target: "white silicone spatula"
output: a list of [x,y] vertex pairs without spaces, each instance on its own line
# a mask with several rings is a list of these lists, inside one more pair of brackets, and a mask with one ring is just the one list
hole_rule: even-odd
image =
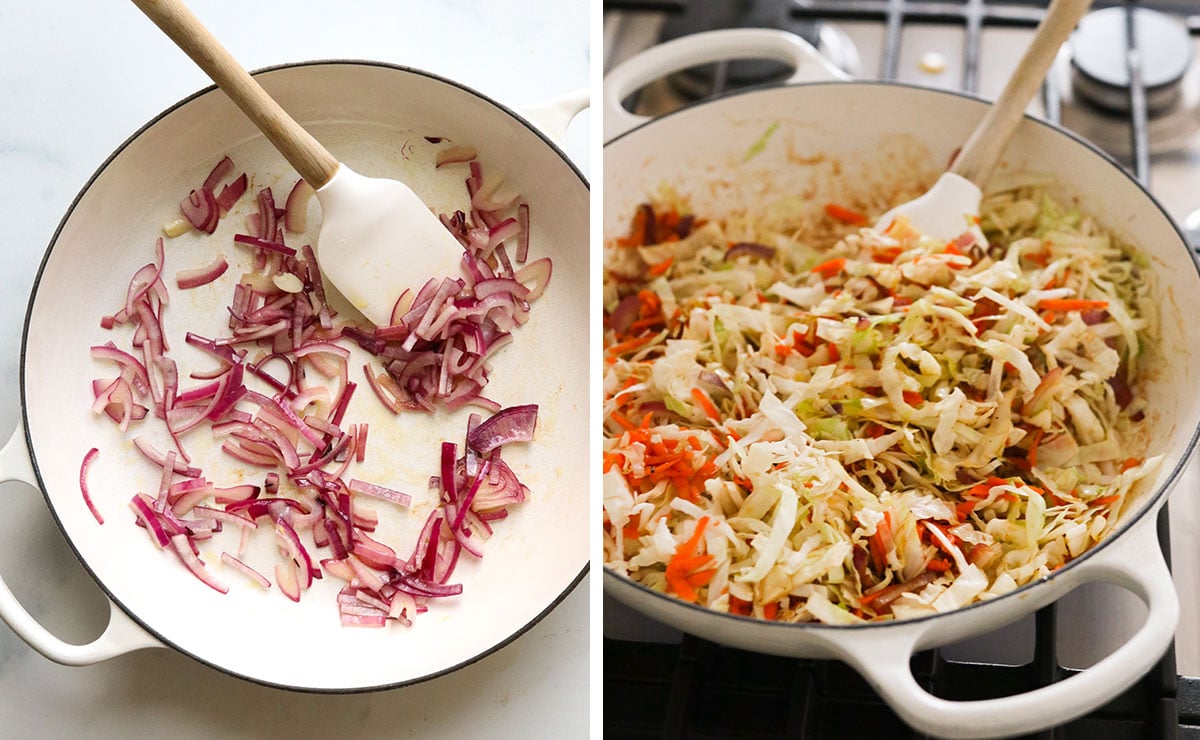
[[884,230],[899,216],[905,216],[917,232],[942,240],[952,240],[968,230],[978,231],[974,219],[979,213],[983,186],[994,170],[1003,151],[1023,118],[1024,111],[1033,95],[1040,87],[1061,47],[1091,4],[1091,0],[1053,0],[1039,26],[1029,46],[1002,92],[962,148],[950,167],[927,192],[915,199],[897,206],[883,215],[876,224],[877,230]]
[[459,274],[463,248],[433,213],[407,185],[394,180],[364,177],[341,163],[280,107],[219,43],[180,0],[133,0],[134,4],[177,44],[239,107],[316,192],[323,216],[318,242],[314,247],[322,273],[364,316],[377,325],[389,325],[392,308],[405,289],[419,289],[428,279]]

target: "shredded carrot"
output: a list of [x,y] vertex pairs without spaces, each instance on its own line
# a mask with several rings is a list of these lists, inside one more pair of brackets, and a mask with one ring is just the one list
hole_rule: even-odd
[[1143,462],[1140,459],[1131,457],[1131,458],[1126,459],[1122,465],[1121,470],[1123,472],[1128,470],[1141,464]]
[[921,393],[914,391],[904,390],[902,393],[903,400],[910,405],[914,406],[923,403],[925,399]]
[[1037,303],[1039,310],[1044,310],[1064,312],[1075,311],[1082,311],[1104,309],[1108,308],[1108,302],[1103,300],[1079,299],[1042,299]]
[[829,203],[824,207],[827,214],[831,217],[849,225],[863,225],[867,223],[866,216],[854,210],[836,203]]
[[642,336],[609,346],[606,351],[612,356],[619,355],[638,348],[648,343],[658,336],[654,334],[648,334]]
[[1120,499],[1119,495],[1114,494],[1114,495],[1105,496],[1093,500],[1088,504],[1091,506],[1105,506],[1116,502]]
[[942,558],[936,558],[927,563],[927,569],[936,572],[947,572],[950,568],[950,563]]
[[701,408],[709,419],[720,425],[721,421],[719,412],[703,391],[698,388],[691,389],[691,396]]
[[618,412],[614,411],[610,415],[611,418],[627,430],[634,430],[638,428],[626,417]]
[[889,247],[873,251],[872,258],[874,262],[892,264],[903,251],[902,247],[897,246],[895,247]]
[[778,613],[779,605],[776,601],[763,606],[763,617],[768,620],[776,620]]
[[647,271],[650,276],[660,276],[666,273],[672,265],[674,260],[674,256],[670,256],[660,262],[650,266]]
[[752,602],[744,601],[730,594],[728,597],[729,603],[729,613],[744,616],[749,616],[752,612]]
[[832,277],[843,270],[846,262],[845,258],[840,257],[836,257],[821,263],[812,268],[812,272],[821,274],[826,280]]
[[706,516],[698,520],[693,535],[686,541],[678,546],[675,553],[668,562],[666,568],[666,577],[669,587],[679,596],[686,601],[695,602],[699,596],[696,589],[707,584],[716,570],[702,571],[703,566],[713,563],[712,555],[696,556],[695,553],[710,518]]
[[1045,433],[1044,429],[1039,428],[1031,437],[1027,458],[1030,466],[1034,468],[1037,464],[1037,453],[1038,447]]
[[978,502],[974,501],[961,501],[955,507],[959,521],[964,522],[966,521]]
[[640,535],[640,513],[631,518],[623,528],[622,532],[625,539],[630,540],[637,539]]
[[875,533],[869,537],[870,555],[877,572],[883,573],[887,564],[887,553],[893,548],[893,541],[890,511],[885,511],[883,518],[877,525]]

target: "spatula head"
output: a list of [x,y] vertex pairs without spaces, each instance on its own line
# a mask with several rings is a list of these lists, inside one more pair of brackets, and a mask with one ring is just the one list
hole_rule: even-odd
[[876,223],[876,230],[883,231],[899,216],[905,216],[916,231],[939,240],[950,241],[969,231],[975,234],[980,245],[986,243],[979,229],[977,220],[983,195],[979,187],[970,181],[956,174],[947,172],[925,193],[917,198],[897,206],[883,215]]
[[395,303],[406,290],[416,291],[430,279],[459,275],[464,248],[432,212],[408,186],[398,181],[360,175],[342,164],[332,179],[317,191],[323,220],[315,250],[322,273],[365,317],[378,326],[388,326]]

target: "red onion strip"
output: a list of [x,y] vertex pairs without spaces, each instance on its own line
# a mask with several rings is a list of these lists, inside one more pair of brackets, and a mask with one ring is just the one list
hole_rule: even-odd
[[100,525],[104,525],[104,519],[96,508],[91,498],[87,481],[87,475],[91,464],[98,453],[98,449],[93,447],[84,456],[82,462],[79,477],[79,482],[82,496],[89,510]]

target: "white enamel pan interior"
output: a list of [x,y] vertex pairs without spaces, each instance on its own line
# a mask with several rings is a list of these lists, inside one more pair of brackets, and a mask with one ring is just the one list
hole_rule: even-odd
[[[533,625],[579,583],[588,562],[588,253],[589,189],[584,178],[546,134],[509,109],[455,83],[418,71],[369,62],[321,62],[270,69],[257,76],[268,91],[339,158],[361,173],[402,179],[439,212],[466,207],[464,166],[433,168],[434,136],[476,147],[485,169],[502,171],[531,205],[531,257],[552,256],[553,276],[547,291],[533,306],[532,318],[498,356],[486,394],[504,406],[536,402],[540,407],[535,443],[506,447],[505,458],[533,494],[496,526],[482,561],[462,560],[455,574],[465,591],[418,616],[412,628],[342,628],[334,599],[341,582],[326,576],[295,604],[275,589],[264,591],[217,562],[208,565],[231,589],[221,596],[188,573],[171,553],[157,550],[135,523],[126,503],[136,491],[157,492],[159,473],[133,450],[109,421],[90,414],[90,381],[112,370],[90,359],[88,346],[109,340],[98,319],[120,307],[132,272],[153,259],[153,245],[164,223],[178,217],[178,203],[226,153],[254,178],[249,192],[212,238],[195,232],[167,241],[165,277],[173,292],[164,323],[181,368],[202,361],[182,340],[188,329],[210,337],[227,331],[226,310],[234,281],[248,267],[248,255],[232,242],[259,188],[271,185],[279,202],[297,177],[223,94],[209,88],[168,110],[129,139],[93,176],[65,217],[47,252],[30,300],[21,365],[23,423],[0,455],[0,478],[38,485],[75,553],[114,603],[110,626],[90,645],[66,645],[35,623],[0,582],[0,615],[35,648],[60,663],[84,664],[142,647],[168,645],[223,671],[261,683],[313,691],[352,691],[396,686],[443,674],[494,651]],[[427,486],[443,439],[462,443],[468,411],[392,417],[362,384],[346,418],[370,423],[367,460],[356,476],[409,492],[416,498],[410,512],[379,502],[379,535],[405,557],[434,502]],[[218,282],[193,291],[174,291],[174,272],[208,264],[216,251],[225,255],[232,267]],[[533,115],[561,137],[571,116],[587,104],[584,92],[542,105]],[[206,432],[189,441],[210,478],[259,480],[264,473],[224,465],[203,442]],[[92,496],[106,523],[99,526],[82,502],[78,481],[81,458],[93,446],[100,449],[90,474]],[[364,356],[351,360],[351,380],[360,381]],[[320,218],[315,200],[310,211],[310,236]],[[267,537],[251,546],[270,551]]]
[[[1178,600],[1156,538],[1155,516],[1192,452],[1200,419],[1200,368],[1195,361],[1200,339],[1200,275],[1184,237],[1156,201],[1115,163],[1086,142],[1043,122],[1027,118],[1007,151],[997,179],[1022,173],[1052,176],[1056,190],[1141,249],[1151,260],[1161,297],[1161,340],[1144,355],[1149,412],[1148,453],[1165,457],[1156,481],[1136,494],[1114,535],[1051,577],[994,600],[932,618],[848,627],[780,624],[715,613],[657,593],[607,571],[603,582],[610,595],[658,620],[716,642],[781,655],[843,659],[862,673],[905,721],[921,731],[946,737],[983,737],[1022,733],[1058,724],[1098,707],[1138,679],[1160,658],[1172,639],[1178,615]],[[604,231],[606,238],[625,233],[633,210],[665,184],[687,198],[698,215],[715,218],[735,211],[760,208],[784,196],[801,197],[819,206],[850,194],[885,190],[896,182],[920,177],[930,184],[985,112],[985,102],[961,95],[919,88],[841,80],[802,41],[770,30],[704,33],[658,47],[611,71],[605,88]],[[1096,666],[1062,682],[1024,694],[977,702],[946,701],[928,694],[915,682],[908,665],[913,652],[980,635],[1029,613],[1088,581],[1108,581],[1131,591],[1149,606],[1146,620],[1132,639]],[[737,93],[680,111],[651,122],[619,109],[619,100],[667,72],[717,59],[765,56],[786,60],[796,67],[795,81],[824,81]]]

